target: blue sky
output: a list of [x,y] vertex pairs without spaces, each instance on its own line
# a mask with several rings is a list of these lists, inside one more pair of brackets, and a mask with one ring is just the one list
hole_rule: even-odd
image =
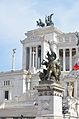
[[24,33],[35,28],[39,28],[36,25],[36,19],[37,21],[40,17],[43,21],[45,17],[45,16],[50,14],[53,13],[54,13],[53,21],[56,27],[57,27],[63,31],[66,32],[72,32],[79,31],[79,0],[0,0],[0,72],[5,71],[11,70],[12,60],[12,49],[15,48],[16,48],[16,69],[21,69],[22,67],[22,46],[20,42],[21,39],[22,41],[25,37]]

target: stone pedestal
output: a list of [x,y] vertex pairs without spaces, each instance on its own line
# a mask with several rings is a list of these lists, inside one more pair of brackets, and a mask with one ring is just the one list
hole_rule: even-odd
[[61,85],[59,84],[54,83],[48,84],[49,83],[45,84],[40,84],[40,85],[36,87],[38,91],[39,96],[37,97],[39,97],[38,102],[38,111],[36,119],[62,119],[62,95],[63,89]]

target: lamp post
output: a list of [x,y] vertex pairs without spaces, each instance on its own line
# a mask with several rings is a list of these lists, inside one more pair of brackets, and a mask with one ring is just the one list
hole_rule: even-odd
[[16,49],[12,49],[13,53],[12,51],[12,71],[15,70],[15,57]]

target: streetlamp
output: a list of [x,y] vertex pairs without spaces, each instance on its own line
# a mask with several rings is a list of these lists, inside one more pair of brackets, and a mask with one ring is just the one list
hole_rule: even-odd
[[12,54],[12,71],[15,70],[15,58],[16,48],[11,50],[13,51]]

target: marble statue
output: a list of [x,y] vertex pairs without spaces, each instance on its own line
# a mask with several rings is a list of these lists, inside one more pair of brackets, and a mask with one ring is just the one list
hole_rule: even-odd
[[77,104],[77,99],[73,98],[68,98],[69,111],[68,111],[71,117],[72,116],[77,117],[77,106],[76,108]]
[[68,90],[69,97],[72,97],[73,89],[73,87],[71,83],[69,83]]

